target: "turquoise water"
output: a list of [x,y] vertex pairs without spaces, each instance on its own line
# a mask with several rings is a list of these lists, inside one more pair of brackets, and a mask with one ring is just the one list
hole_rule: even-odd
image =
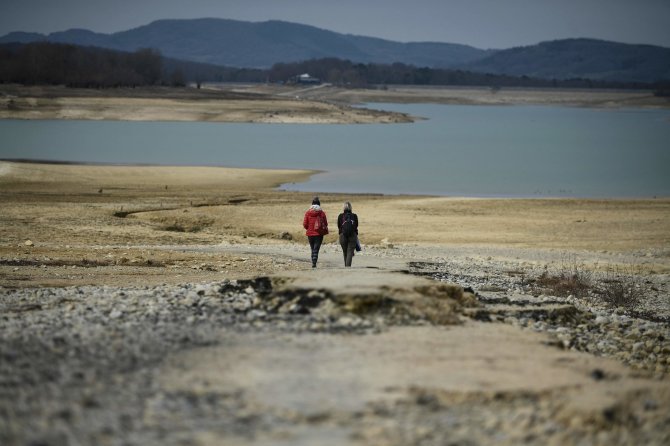
[[292,190],[482,196],[532,196],[633,197],[670,196],[670,110],[609,110],[532,106],[471,106],[374,104],[374,108],[391,109],[429,118],[412,124],[348,125],[248,124],[178,122],[56,121],[0,121],[0,159],[16,158],[84,162],[180,165],[217,165],[246,167],[305,168],[328,171],[305,183],[283,186]]

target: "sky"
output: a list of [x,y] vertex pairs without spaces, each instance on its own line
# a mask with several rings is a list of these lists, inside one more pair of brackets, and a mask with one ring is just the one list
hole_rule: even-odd
[[377,37],[398,41],[433,41],[465,44],[480,48],[502,49],[562,38],[585,37],[628,43],[642,43],[670,47],[670,0],[178,0],[0,0],[0,36],[13,31],[48,33],[73,28],[85,28],[96,32],[109,33],[131,29],[159,19],[216,17],[249,21],[281,20],[306,24],[338,32]]

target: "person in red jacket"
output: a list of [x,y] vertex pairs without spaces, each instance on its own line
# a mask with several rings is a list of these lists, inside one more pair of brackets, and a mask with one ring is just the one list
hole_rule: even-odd
[[319,251],[323,240],[324,235],[328,234],[328,224],[325,212],[321,209],[319,197],[317,196],[312,201],[312,205],[306,212],[304,216],[303,223],[309,242],[311,250],[312,267],[315,268],[317,263]]

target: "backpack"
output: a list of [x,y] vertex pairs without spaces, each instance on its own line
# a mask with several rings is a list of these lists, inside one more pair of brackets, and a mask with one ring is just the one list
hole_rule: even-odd
[[324,217],[323,213],[319,213],[314,223],[314,230],[318,232],[319,234],[324,235],[328,234],[328,229],[326,221]]
[[346,236],[349,237],[353,235],[354,233],[354,222],[351,213],[345,213],[343,217],[343,219],[341,227],[341,233]]

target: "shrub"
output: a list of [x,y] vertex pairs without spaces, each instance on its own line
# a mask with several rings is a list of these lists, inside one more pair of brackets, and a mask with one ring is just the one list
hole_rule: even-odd
[[609,267],[605,272],[596,290],[604,302],[613,307],[623,307],[627,309],[633,309],[637,308],[644,293],[639,269],[633,266],[625,267],[617,267]]
[[571,256],[565,255],[562,259],[557,271],[551,273],[547,270],[542,273],[535,282],[540,287],[547,291],[551,294],[564,297],[571,295],[581,297],[585,297],[592,288],[592,272],[586,269],[584,264],[577,262],[576,256]]

